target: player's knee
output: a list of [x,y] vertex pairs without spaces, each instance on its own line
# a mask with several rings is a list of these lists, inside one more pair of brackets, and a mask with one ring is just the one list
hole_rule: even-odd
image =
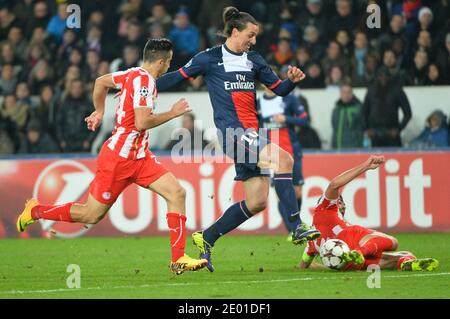
[[257,199],[254,199],[250,201],[246,200],[246,203],[248,208],[252,214],[255,214],[260,212],[264,210],[267,206],[267,199],[261,198]]
[[291,155],[287,152],[283,150],[280,151],[280,155],[279,170],[282,172],[292,172],[294,161]]
[[87,221],[88,224],[96,224],[100,222],[103,218],[103,215],[96,214],[92,214],[88,216]]
[[186,190],[180,185],[179,185],[173,190],[172,195],[172,201],[175,202],[184,202],[186,198]]

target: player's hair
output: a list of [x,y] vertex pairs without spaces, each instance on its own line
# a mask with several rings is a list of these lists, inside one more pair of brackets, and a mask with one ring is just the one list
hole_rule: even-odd
[[224,30],[218,33],[219,36],[230,37],[234,28],[240,31],[246,28],[248,22],[258,26],[258,23],[254,17],[249,14],[245,12],[240,12],[236,7],[229,6],[224,9],[223,14]]
[[156,39],[149,39],[146,44],[144,48],[143,58],[145,62],[151,63],[157,60],[162,59],[167,59],[169,56],[169,52],[173,50],[173,46],[172,42],[168,39],[164,38],[158,38]]

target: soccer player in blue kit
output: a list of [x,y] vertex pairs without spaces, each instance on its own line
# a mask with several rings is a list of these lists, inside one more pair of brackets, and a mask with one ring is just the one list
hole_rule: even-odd
[[[250,51],[250,46],[255,45],[259,27],[257,22],[249,13],[241,12],[233,7],[226,7],[223,12],[224,28],[222,35],[227,38],[224,44],[198,53],[183,67],[176,71],[168,73],[157,80],[157,91],[163,91],[186,79],[192,79],[199,75],[203,75],[208,88],[214,115],[214,121],[217,128],[219,137],[222,137],[222,147],[225,154],[235,160],[236,180],[244,182],[245,199],[229,207],[218,220],[205,230],[196,232],[192,236],[194,244],[200,251],[200,257],[208,260],[207,269],[212,272],[213,268],[211,257],[213,247],[218,238],[233,230],[250,218],[266,208],[270,184],[268,169],[274,170],[274,185],[278,196],[289,213],[291,219],[300,219],[297,200],[292,180],[293,160],[292,156],[274,143],[258,134],[258,121],[256,107],[256,79],[267,86],[278,95],[284,96],[290,93],[305,76],[301,70],[295,67],[289,66],[286,80],[281,81],[261,56],[256,51]],[[320,237],[320,232],[299,221],[299,225],[293,235],[293,244],[301,244]]]
[[[295,131],[295,126],[309,126],[309,117],[303,105],[295,95],[291,93],[283,97],[277,95],[266,86],[264,86],[264,94],[257,99],[257,110],[259,116],[260,126],[268,130],[270,141],[278,141],[278,145],[292,156],[294,160],[292,178],[298,204],[299,211],[301,210],[302,192],[302,186],[304,182],[302,171],[302,151],[300,143]],[[291,218],[282,201],[279,201],[278,207],[284,223],[290,234],[288,240],[292,240],[293,235],[300,222],[299,218]]]

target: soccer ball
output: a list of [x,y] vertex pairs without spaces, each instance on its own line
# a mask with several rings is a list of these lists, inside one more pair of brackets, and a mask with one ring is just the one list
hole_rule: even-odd
[[348,246],[344,241],[337,239],[329,239],[321,245],[320,250],[320,256],[323,263],[327,268],[334,269],[338,270],[342,268],[346,263],[342,256],[344,253],[348,253],[350,250]]

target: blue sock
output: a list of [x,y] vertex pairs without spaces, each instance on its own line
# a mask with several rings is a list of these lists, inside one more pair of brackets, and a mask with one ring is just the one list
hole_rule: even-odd
[[294,220],[293,222],[289,220],[289,214],[288,214],[286,209],[283,207],[283,203],[280,201],[279,200],[278,205],[279,212],[281,216],[285,226],[289,233],[294,232],[297,227],[299,224],[299,219]]
[[217,239],[222,236],[236,228],[252,216],[246,205],[245,200],[240,202],[236,203],[229,207],[218,220],[207,229],[203,231],[203,237],[206,242],[213,246]]
[[301,223],[299,211],[298,204],[294,188],[292,181],[292,174],[288,173],[283,174],[275,174],[273,179],[276,192],[278,196],[279,201],[283,203],[281,206],[282,209],[281,214],[287,216],[290,223],[295,223],[297,224]]

